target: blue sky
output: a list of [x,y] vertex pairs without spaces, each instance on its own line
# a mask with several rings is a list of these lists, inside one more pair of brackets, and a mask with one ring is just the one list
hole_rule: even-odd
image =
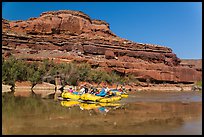
[[202,59],[202,2],[3,2],[2,5],[2,17],[8,20],[26,20],[32,17],[38,17],[41,13],[46,11],[63,10],[76,10],[81,11],[88,15],[93,19],[97,19],[104,20],[110,24],[111,31],[120,37],[136,42],[154,44],[170,47],[177,56],[182,59]]

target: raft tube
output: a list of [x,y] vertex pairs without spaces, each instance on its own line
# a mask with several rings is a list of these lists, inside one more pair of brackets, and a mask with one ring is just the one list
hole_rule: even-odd
[[61,95],[62,99],[63,98],[69,99],[76,100],[80,99],[80,95],[75,94],[68,92],[63,92]]
[[66,107],[70,107],[78,105],[80,102],[76,101],[72,100],[74,101],[61,101],[61,105]]
[[97,101],[101,99],[104,97],[97,96],[87,93],[83,94],[82,94],[80,98],[80,99],[84,101],[88,101],[99,102]]
[[100,105],[96,104],[80,103],[80,105],[79,103],[80,109],[84,110],[88,110],[95,109],[100,107]]
[[121,106],[121,104],[117,103],[101,103],[100,101],[99,105],[103,107],[112,107]]
[[99,102],[103,103],[107,103],[114,102],[121,100],[122,97],[120,96],[112,96],[114,97],[109,97],[108,99],[108,97],[100,99]]
[[128,94],[121,94],[120,96],[123,98],[127,98],[128,96]]

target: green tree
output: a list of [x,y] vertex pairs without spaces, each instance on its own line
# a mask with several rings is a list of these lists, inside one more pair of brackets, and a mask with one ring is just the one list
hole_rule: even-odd
[[79,79],[80,81],[84,81],[88,80],[89,73],[91,70],[91,66],[89,64],[85,63],[79,65],[77,70],[78,70],[79,75]]

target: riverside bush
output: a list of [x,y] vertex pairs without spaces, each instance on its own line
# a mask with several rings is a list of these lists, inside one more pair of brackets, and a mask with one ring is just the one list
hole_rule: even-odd
[[49,59],[44,60],[40,63],[33,62],[29,63],[25,61],[11,57],[6,60],[2,57],[2,82],[5,84],[14,85],[16,81],[30,81],[33,85],[33,86],[38,83],[45,82],[53,83],[55,76],[59,76],[63,79],[64,83],[61,84],[67,84],[77,86],[79,81],[93,82],[97,83],[106,82],[110,84],[116,83],[125,84],[136,81],[133,75],[121,76],[114,72],[108,72],[104,70],[102,70],[98,68],[91,68],[91,66],[87,63],[78,64],[74,62],[68,63],[63,63],[57,64],[52,61],[47,60]]
[[202,87],[202,81],[198,81],[197,83],[196,81],[196,85]]

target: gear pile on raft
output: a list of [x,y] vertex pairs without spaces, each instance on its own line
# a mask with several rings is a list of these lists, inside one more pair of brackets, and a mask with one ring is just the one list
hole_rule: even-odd
[[110,89],[106,86],[103,86],[103,88],[99,88],[101,89],[92,86],[89,89],[87,85],[82,85],[84,86],[81,86],[79,91],[75,91],[71,85],[68,90],[64,90],[61,94],[61,95],[59,99],[64,100],[77,100],[81,102],[96,102],[105,103],[116,102],[122,99],[123,98],[127,98],[128,96],[128,94],[125,88],[122,86],[119,88],[114,89]]

